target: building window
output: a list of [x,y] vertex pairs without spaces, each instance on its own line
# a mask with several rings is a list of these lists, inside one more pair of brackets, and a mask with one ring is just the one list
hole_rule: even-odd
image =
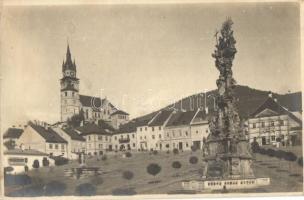
[[145,131],[147,131],[147,127],[145,127]]
[[65,96],[67,96],[67,92],[65,92]]
[[146,139],[146,136],[144,136],[144,139]]
[[279,120],[279,124],[280,126],[284,125],[284,121],[283,120]]
[[58,144],[55,144],[55,149],[58,149]]
[[53,145],[51,144],[49,144],[49,149],[53,149]]
[[187,148],[189,146],[187,142],[186,145]]
[[142,136],[140,136],[140,140],[142,140]]
[[169,137],[169,133],[167,133],[167,137]]
[[196,134],[198,134],[198,130],[197,129]]
[[92,140],[91,139],[89,135],[88,137],[88,141]]
[[252,126],[252,128],[256,128],[256,123],[253,123]]
[[186,130],[185,135],[188,136],[188,132]]
[[154,127],[152,127],[152,131],[154,131]]
[[61,149],[64,150],[64,144],[61,144]]
[[152,139],[155,139],[155,135],[152,135]]
[[135,138],[135,136],[136,135],[132,134],[132,138]]
[[261,127],[265,127],[265,122],[262,122],[261,125]]
[[98,136],[98,140],[101,140],[102,142],[103,138],[102,136]]
[[105,140],[108,141],[108,137],[106,136],[105,135]]
[[275,125],[274,121],[272,121],[270,122],[271,126],[274,126]]
[[114,139],[117,140],[117,138],[118,137],[114,136]]
[[127,137],[128,140],[130,138],[128,134]]
[[161,134],[159,134],[159,139],[161,139]]
[[275,141],[275,135],[272,135],[271,137],[271,141]]
[[123,135],[120,135],[121,138],[123,138]]
[[161,126],[159,126],[159,130],[161,130]]
[[140,128],[140,131],[142,131],[142,128]]
[[74,92],[72,92],[72,96],[74,97]]
[[135,147],[135,143],[133,143],[133,147]]

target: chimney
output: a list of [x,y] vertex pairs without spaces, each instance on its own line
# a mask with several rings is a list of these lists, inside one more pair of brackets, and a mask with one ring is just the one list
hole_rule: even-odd
[[205,108],[205,113],[208,114],[208,107]]

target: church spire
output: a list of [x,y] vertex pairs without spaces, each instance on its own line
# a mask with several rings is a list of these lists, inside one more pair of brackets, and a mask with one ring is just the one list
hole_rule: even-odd
[[70,50],[69,44],[67,41],[67,48],[66,55],[66,59],[63,65],[63,71],[67,70],[71,70],[76,71],[75,59],[74,58],[74,63],[73,63]]

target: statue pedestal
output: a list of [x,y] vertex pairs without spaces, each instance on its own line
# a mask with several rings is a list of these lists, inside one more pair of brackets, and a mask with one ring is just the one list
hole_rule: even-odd
[[255,188],[265,186],[270,184],[270,178],[243,178],[245,179],[239,178],[241,179],[229,179],[209,180],[188,180],[182,181],[182,185],[183,189],[188,190],[192,190],[200,192],[205,191],[220,190],[225,189],[229,190],[230,189],[244,189]]

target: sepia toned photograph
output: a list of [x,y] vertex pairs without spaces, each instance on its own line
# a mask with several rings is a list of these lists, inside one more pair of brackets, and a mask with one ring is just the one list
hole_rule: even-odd
[[10,1],[4,0],[1,14],[1,59],[0,78],[1,116],[1,188],[4,198],[76,196],[116,197],[149,197],[176,198],[187,197],[255,195],[303,195],[302,105],[301,78],[301,34],[300,1],[272,2],[253,2],[155,1],[90,1],[86,3],[75,1]]

